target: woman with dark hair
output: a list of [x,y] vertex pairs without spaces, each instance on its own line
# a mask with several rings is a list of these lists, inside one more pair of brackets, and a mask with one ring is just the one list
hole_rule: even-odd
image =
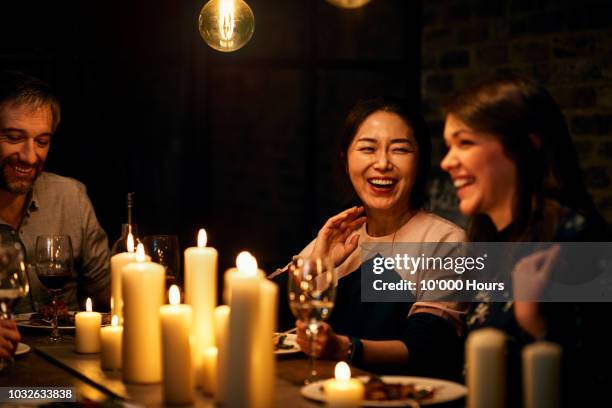
[[[609,237],[607,228],[586,190],[571,137],[562,113],[550,94],[539,84],[520,76],[507,76],[482,82],[456,95],[446,104],[444,138],[449,150],[440,166],[450,174],[457,190],[460,212],[469,216],[468,237],[471,241],[530,242],[569,241],[607,241]],[[604,353],[605,349],[594,335],[591,319],[603,311],[603,306],[590,306],[583,304],[542,303],[521,301],[503,303],[481,302],[472,306],[467,321],[469,330],[491,325],[508,333],[509,350],[510,387],[520,388],[520,349],[537,338],[543,338],[562,344],[564,356],[564,372],[568,380],[566,390],[580,390],[580,380],[573,372],[581,373],[579,377],[596,382],[596,378],[582,375],[587,365],[596,364],[591,352]],[[521,260],[521,266],[529,268],[535,274],[550,266],[558,253],[558,246]],[[520,399],[520,393],[509,391],[508,396]]]
[[[342,135],[340,155],[353,187],[362,204],[347,210],[329,219],[318,233],[317,238],[301,251],[300,256],[332,257],[339,277],[335,306],[329,320],[317,332],[314,350],[310,350],[305,324],[298,323],[298,342],[305,352],[326,358],[349,361],[379,372],[400,372],[457,379],[461,374],[462,352],[461,330],[464,312],[460,304],[451,302],[425,302],[415,298],[406,303],[361,302],[361,265],[369,259],[362,259],[362,251],[357,249],[358,244],[376,243],[429,242],[459,242],[465,239],[464,231],[449,221],[422,210],[430,164],[431,146],[426,124],[421,116],[399,99],[379,97],[358,103],[348,115]],[[273,276],[284,277],[283,270],[278,270]]]

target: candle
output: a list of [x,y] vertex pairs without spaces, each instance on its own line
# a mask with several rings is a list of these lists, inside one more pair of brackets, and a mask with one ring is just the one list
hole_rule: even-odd
[[123,327],[119,325],[119,319],[117,315],[113,315],[111,323],[111,326],[102,327],[100,331],[101,345],[101,365],[103,369],[112,370],[116,370],[121,368],[122,362],[121,349],[122,341]]
[[254,392],[254,407],[270,407],[274,406],[275,366],[276,361],[274,351],[274,345],[272,340],[276,327],[277,318],[278,288],[276,284],[264,278],[259,280],[260,290],[259,312],[256,322],[256,333],[253,338],[254,345],[254,351],[252,385]]
[[169,404],[189,404],[193,402],[194,396],[194,382],[190,341],[192,317],[192,306],[180,303],[180,292],[178,286],[172,285],[169,291],[169,305],[163,305],[159,309],[162,333],[163,367],[163,391],[164,401]]
[[202,365],[203,366],[202,373],[204,377],[202,380],[203,389],[206,394],[211,395],[216,395],[217,380],[218,351],[218,347],[209,347],[205,349],[202,355],[203,356]]
[[76,352],[81,353],[96,353],[100,352],[100,338],[101,314],[97,312],[92,312],[92,303],[90,298],[87,298],[86,303],[86,311],[77,313],[75,317],[76,335]]
[[365,388],[362,382],[357,379],[351,379],[351,373],[348,364],[344,362],[338,362],[335,367],[335,379],[325,380],[324,387],[324,393],[327,405],[331,407],[342,408],[359,407],[364,397]]
[[542,341],[526,346],[522,352],[523,368],[523,384],[524,408],[555,408],[561,406],[560,390],[561,378],[561,347],[556,344]]
[[[229,325],[230,307],[226,305],[221,305],[216,308],[214,313],[215,331],[215,335],[218,352],[217,363],[217,370],[215,396],[216,401],[222,402],[226,400],[227,386],[225,382],[229,380],[228,371],[229,333]],[[206,391],[206,382],[203,387]]]
[[193,355],[195,372],[199,382],[204,378],[202,371],[202,352],[215,344],[214,339],[214,329],[213,316],[217,301],[217,264],[218,254],[214,248],[206,247],[207,239],[206,231],[200,228],[197,241],[197,247],[186,248],[184,255],[185,273],[185,285],[186,303],[192,305],[194,322],[192,329],[194,341]]
[[153,262],[145,261],[144,248],[140,243],[137,249],[137,261],[126,265],[122,270],[122,296],[124,303],[124,327],[122,344],[123,358],[123,380],[130,383],[161,383],[162,375],[161,335],[160,328],[159,309],[163,302],[165,287],[165,271],[163,266]]
[[[111,257],[110,263],[111,269],[111,314],[119,316],[119,323],[121,323],[123,316],[123,305],[121,283],[121,274],[122,268],[128,264],[136,261],[136,254],[134,248],[134,240],[133,235],[129,232],[127,239],[127,246],[128,252],[119,253]],[[146,256],[146,260],[150,260],[150,256]]]
[[466,382],[468,387],[467,404],[469,408],[505,407],[506,397],[506,341],[505,334],[497,329],[486,328],[472,332],[468,337],[466,343],[467,371]]

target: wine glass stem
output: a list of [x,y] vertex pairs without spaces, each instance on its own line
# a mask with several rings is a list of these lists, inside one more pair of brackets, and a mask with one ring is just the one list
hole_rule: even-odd
[[58,341],[62,338],[61,337],[58,327],[58,311],[57,300],[57,296],[54,292],[52,302],[53,313],[52,326],[52,332],[50,336],[50,340],[53,341]]
[[309,340],[310,346],[310,356],[309,360],[310,368],[309,376],[306,382],[309,383],[315,382],[318,375],[315,364],[315,345],[316,335],[318,331],[318,323],[314,322],[310,322],[308,329]]

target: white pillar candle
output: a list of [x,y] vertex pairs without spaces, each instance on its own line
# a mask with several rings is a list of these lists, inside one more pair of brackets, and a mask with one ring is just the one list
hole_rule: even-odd
[[202,367],[203,365],[202,373],[203,377],[202,381],[203,391],[207,394],[212,396],[216,395],[217,382],[218,348],[216,347],[209,347],[205,349],[202,355]]
[[468,388],[467,403],[468,408],[484,408],[495,407],[502,408],[506,406],[506,338],[504,333],[496,329],[490,328],[473,331],[468,337],[466,342],[467,372],[466,383]]
[[[128,252],[119,253],[111,257],[110,261],[111,273],[111,314],[119,316],[119,323],[121,324],[123,317],[123,305],[121,283],[121,274],[122,268],[128,264],[136,261],[136,254],[134,248],[134,242],[133,235],[129,232],[127,239],[127,246]],[[150,261],[150,257],[146,255],[146,260]]]
[[556,408],[561,406],[561,400],[560,395],[561,387],[561,356],[562,352],[561,348],[558,344],[547,342],[538,342],[525,347],[522,353],[522,357],[524,408]]
[[117,370],[121,368],[122,362],[121,348],[122,344],[123,327],[119,325],[119,319],[117,315],[113,315],[112,319],[111,326],[102,327],[100,331],[101,345],[101,363],[102,369],[111,370]]
[[194,367],[196,371],[196,377],[200,383],[203,378],[202,367],[202,352],[209,347],[214,346],[214,325],[213,320],[214,310],[217,304],[217,267],[218,253],[214,248],[206,247],[207,237],[205,229],[199,229],[197,247],[186,248],[184,255],[185,273],[185,287],[186,303],[191,305],[193,309],[193,321],[192,332],[194,344],[193,351]]
[[362,406],[361,405],[365,392],[365,388],[362,382],[357,379],[351,379],[351,373],[348,364],[344,362],[338,362],[335,367],[335,379],[325,381],[323,389],[327,406],[337,408],[349,408]]
[[215,401],[222,402],[226,400],[227,386],[226,382],[230,380],[228,373],[229,331],[229,327],[230,307],[226,305],[221,305],[216,308],[214,313],[215,331],[216,344],[218,349],[217,364],[217,368],[215,397]]
[[169,291],[169,305],[164,305],[159,308],[162,332],[163,368],[163,397],[165,402],[169,404],[191,404],[194,399],[194,382],[190,341],[192,318],[192,306],[180,303],[180,292],[178,286],[172,285]]
[[274,345],[272,339],[276,328],[277,316],[278,288],[276,284],[264,278],[259,281],[260,287],[260,294],[259,313],[257,317],[256,329],[256,333],[253,338],[254,344],[253,353],[254,351],[252,381],[252,388],[254,392],[253,406],[260,408],[272,407],[274,404],[274,392],[275,382],[276,360],[274,352]]
[[242,252],[237,259],[237,265],[239,273],[234,275],[231,280],[231,291],[229,329],[229,349],[227,357],[228,365],[225,373],[228,377],[222,382],[226,388],[225,402],[228,407],[253,407],[254,397],[254,390],[252,386],[252,376],[254,372],[254,366],[253,361],[255,342],[260,304],[260,280],[257,274],[257,264],[255,258],[246,252]]
[[161,332],[159,314],[159,309],[163,302],[165,287],[165,271],[163,266],[153,262],[145,261],[143,245],[139,243],[137,251],[137,261],[126,265],[122,270],[122,294],[124,305],[124,325],[122,350],[123,354],[123,380],[130,383],[158,383],[162,381],[161,352]]
[[92,303],[90,298],[87,298],[86,305],[86,311],[77,313],[75,317],[76,335],[76,351],[79,353],[96,353],[100,352],[100,340],[101,314],[97,312],[92,312]]

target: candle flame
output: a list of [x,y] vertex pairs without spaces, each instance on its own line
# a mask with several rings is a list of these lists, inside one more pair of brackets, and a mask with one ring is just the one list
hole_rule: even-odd
[[139,243],[137,247],[136,254],[136,261],[139,262],[144,262],[146,259],[144,248],[144,245],[141,243]]
[[180,291],[177,285],[172,285],[169,290],[169,303],[172,305],[176,305],[180,304]]
[[135,252],[134,251],[134,238],[131,232],[129,234],[128,232],[127,243],[127,251],[131,253]]
[[111,318],[111,323],[112,327],[114,327],[118,326],[119,320],[118,316],[117,315],[113,315],[112,320]]
[[239,272],[242,274],[250,276],[256,276],[257,272],[258,265],[257,264],[256,258],[247,251],[243,251],[237,256],[236,261],[236,266]]
[[209,356],[212,358],[216,358],[218,354],[218,348],[214,346],[209,346],[211,347],[207,347],[204,351],[205,356]]
[[92,302],[91,298],[88,297],[86,301],[86,310],[87,312],[91,312],[92,310]]
[[337,363],[335,367],[335,377],[337,381],[348,381],[351,377],[351,373],[349,365],[346,362],[342,361],[338,363]]
[[206,247],[207,241],[207,235],[206,230],[202,228],[202,229],[199,230],[197,238],[197,246],[200,248]]

